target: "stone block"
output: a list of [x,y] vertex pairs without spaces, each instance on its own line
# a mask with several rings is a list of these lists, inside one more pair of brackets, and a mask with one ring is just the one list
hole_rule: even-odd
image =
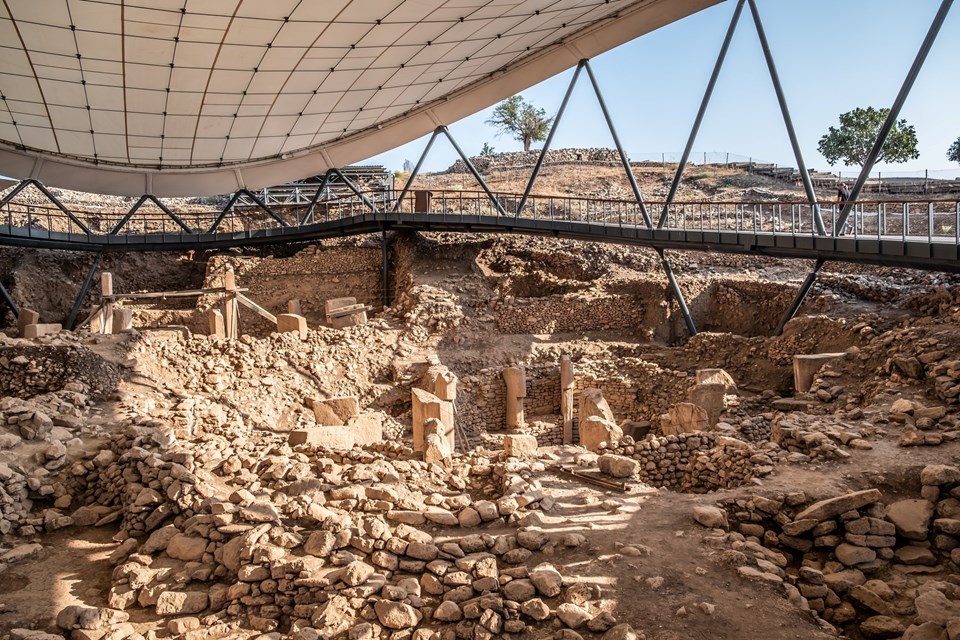
[[525,424],[523,401],[526,395],[525,371],[520,367],[508,367],[503,369],[502,374],[506,387],[506,426],[509,431],[515,431]]
[[120,333],[132,330],[133,328],[133,310],[123,308],[119,309],[115,308],[113,312],[113,333]]
[[347,315],[339,316],[340,317],[327,316],[328,322],[332,328],[341,329],[353,326],[357,326],[365,324],[367,321],[366,309],[360,309]]
[[538,443],[536,437],[532,435],[518,434],[509,434],[504,437],[504,452],[506,456],[519,458],[534,457],[537,455]]
[[207,313],[209,328],[209,335],[221,338],[225,338],[225,329],[223,313],[217,309],[209,309]]
[[40,316],[39,312],[33,310],[22,308],[17,319],[18,336],[25,337],[24,334],[25,328],[30,325],[35,325],[40,323]]
[[62,329],[61,324],[32,324],[24,326],[22,337],[30,339],[38,338],[45,335],[50,335],[59,333]]
[[332,426],[345,425],[350,418],[360,415],[358,399],[352,396],[325,399],[307,399],[307,406],[313,409],[316,421],[321,425]]
[[845,357],[846,353],[826,353],[822,354],[795,355],[793,361],[793,365],[795,388],[796,393],[808,393],[816,375],[823,366],[828,363]]
[[326,315],[328,315],[337,310],[345,307],[352,306],[357,304],[357,299],[354,297],[340,297],[342,298],[327,299],[324,304],[324,311]]
[[728,386],[720,383],[700,383],[691,388],[688,394],[689,402],[702,408],[706,412],[708,420],[708,427],[714,427],[719,421],[720,416],[726,407],[726,398]]
[[578,411],[578,418],[581,424],[589,418],[594,417],[598,417],[610,422],[615,422],[614,416],[600,389],[596,388],[586,388],[581,392]]
[[661,415],[661,428],[664,435],[677,435],[683,433],[689,433],[706,430],[709,425],[709,417],[706,411],[700,406],[690,403],[679,403],[670,407],[668,414]]
[[701,369],[696,371],[696,376],[695,381],[697,385],[704,384],[720,384],[730,389],[732,394],[736,389],[736,384],[733,378],[725,370],[717,368],[711,369]]
[[584,420],[579,420],[580,441],[580,445],[591,451],[599,451],[601,443],[605,443],[609,446],[615,446],[622,439],[623,435],[622,431],[619,426],[610,421],[598,416],[592,416]]
[[639,463],[632,458],[610,454],[604,454],[598,460],[598,465],[601,472],[616,478],[627,478],[633,476],[639,468]]
[[306,318],[300,315],[292,314],[281,314],[277,316],[277,333],[286,333],[290,332],[298,334],[300,340],[307,340],[307,323]]
[[291,446],[308,445],[335,450],[349,450],[356,446],[363,446],[383,441],[382,422],[379,417],[373,414],[364,414],[350,419],[349,424],[332,426],[326,425],[320,425],[304,429],[291,431],[288,437],[288,442]]
[[300,299],[294,299],[287,302],[287,313],[294,315],[303,315]]

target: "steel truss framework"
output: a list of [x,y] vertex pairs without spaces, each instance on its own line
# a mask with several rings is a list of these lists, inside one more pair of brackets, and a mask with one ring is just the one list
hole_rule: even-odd
[[[80,214],[70,210],[38,180],[24,179],[0,201],[0,211],[7,209],[8,225],[0,225],[0,244],[98,251],[66,325],[72,326],[95,273],[101,251],[155,250],[288,242],[381,230],[386,254],[386,230],[403,228],[535,233],[584,239],[643,244],[655,249],[691,336],[697,329],[664,249],[716,250],[816,258],[816,264],[778,326],[778,334],[801,307],[826,259],[960,271],[960,203],[926,203],[926,243],[914,235],[917,217],[912,203],[904,203],[898,227],[895,213],[891,225],[886,203],[878,203],[875,215],[858,198],[954,1],[943,0],[857,181],[850,200],[833,213],[829,230],[807,170],[775,63],[755,0],[738,0],[667,197],[654,224],[588,60],[579,61],[522,196],[495,194],[445,126],[437,126],[400,194],[365,193],[339,169],[328,169],[303,212],[274,209],[248,189],[235,192],[218,214],[195,215],[194,226],[152,194],[145,194],[106,231],[94,232]],[[757,203],[676,203],[676,194],[746,3],[749,7],[807,197],[806,203],[779,203],[765,206],[791,207],[790,224],[784,228],[783,211],[778,209],[768,238],[764,227],[765,205]],[[585,70],[633,191],[634,201],[604,201],[593,208],[603,210],[595,221],[589,205],[586,219],[574,218],[573,205],[554,208],[554,199],[531,195],[573,90]],[[444,199],[439,217],[428,204],[421,212],[416,201],[409,202],[411,189],[438,136],[447,138],[483,192],[459,192],[459,212]],[[32,185],[54,206],[46,210],[47,227],[27,216],[26,225],[14,223],[12,206],[17,195]],[[157,216],[143,222],[143,232],[139,235],[127,228],[147,203],[179,228],[175,235],[156,228]],[[325,188],[334,180],[347,187],[352,196],[325,199]],[[953,218],[954,238],[937,234],[937,215]],[[19,311],[1,283],[0,298],[16,315]],[[870,215],[875,217],[876,241],[868,231]],[[224,232],[221,225],[229,218],[231,230]],[[238,207],[240,200],[253,203],[252,207]],[[611,222],[610,212],[615,205],[617,218]],[[62,225],[51,224],[53,217],[62,218]],[[537,216],[547,207],[550,218]],[[736,241],[724,237],[735,231]],[[736,226],[728,226],[732,214]],[[615,222],[618,234],[609,229]],[[744,250],[744,235],[750,243]]]

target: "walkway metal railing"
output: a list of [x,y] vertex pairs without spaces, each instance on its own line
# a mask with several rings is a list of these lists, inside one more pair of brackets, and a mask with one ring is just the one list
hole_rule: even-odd
[[[529,196],[519,212],[522,194],[493,193],[494,201],[483,191],[410,192],[399,201],[382,192],[351,194],[309,206],[302,205],[268,209],[234,206],[224,210],[175,212],[176,219],[158,207],[143,205],[133,212],[106,212],[96,209],[70,208],[71,216],[55,205],[9,202],[0,207],[0,236],[43,237],[55,233],[89,237],[139,235],[174,236],[181,240],[191,236],[242,235],[261,230],[312,227],[374,213],[423,214],[446,221],[469,216],[482,216],[498,225],[508,227],[515,220],[598,224],[646,229],[640,205],[636,201],[563,196]],[[839,228],[841,205],[819,206],[827,237],[846,237],[858,239],[895,239],[934,243],[960,243],[960,200],[942,201],[864,201],[854,203],[852,213],[843,230]],[[805,202],[675,202],[670,204],[647,202],[651,210],[667,210],[664,230],[766,234],[793,236],[816,236],[815,205]]]

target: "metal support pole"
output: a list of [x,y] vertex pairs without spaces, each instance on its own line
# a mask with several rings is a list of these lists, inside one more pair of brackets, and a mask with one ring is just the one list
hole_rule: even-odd
[[914,62],[906,77],[898,95],[893,104],[887,119],[878,133],[878,137],[863,166],[848,201],[844,206],[834,229],[834,235],[840,235],[857,199],[858,199],[881,152],[888,136],[894,126],[931,49],[952,6],[954,0],[944,0],[922,44]]
[[360,198],[363,203],[375,213],[379,212],[375,204],[364,194],[360,190],[355,183],[348,178],[337,168],[334,168],[329,171],[334,175],[340,178],[341,181],[356,195]]
[[825,235],[826,233],[815,191],[806,165],[803,156],[789,109],[763,25],[755,0],[749,0],[751,11],[761,45],[767,64],[790,140],[807,197],[813,208],[814,221],[819,235]]
[[533,188],[535,182],[539,174],[548,151],[552,143],[556,131],[567,106],[573,90],[577,83],[581,72],[586,62],[585,60],[581,60],[578,64],[555,117],[552,125],[523,195],[517,208],[517,216],[519,217]]
[[97,253],[94,258],[93,262],[83,283],[68,317],[65,323],[65,327],[69,330],[73,329],[82,304],[86,297],[101,259],[101,253]]
[[817,259],[814,268],[801,285],[799,292],[791,305],[782,318],[773,335],[781,335],[786,324],[795,317],[816,280],[819,272],[824,264],[824,259]]
[[677,281],[671,265],[666,257],[663,249],[657,248],[656,250],[659,255],[670,286],[682,314],[689,333],[691,337],[697,335],[698,332],[695,324],[682,292]]
[[5,287],[3,285],[0,281],[0,297],[7,307],[9,307],[15,318],[19,318],[20,310]]
[[435,140],[442,131],[442,127],[438,127],[433,132],[429,140],[414,169],[408,178],[392,210],[394,212],[398,211],[405,197],[417,176],[418,176]]
[[500,215],[507,215],[503,206],[496,198],[487,184],[469,159],[452,136],[446,126],[441,126],[439,129],[443,132],[466,165],[468,169],[483,189],[498,211]]
[[388,254],[387,233],[385,227],[382,231],[381,241],[382,245],[382,285],[383,289],[382,296],[384,309],[388,307],[390,299],[389,294]]
[[666,224],[670,204],[673,202],[679,187],[681,179],[710,101],[741,15],[746,0],[738,0],[736,7],[703,98],[702,102],[683,153],[662,212],[658,221],[657,228],[661,229]]
[[247,196],[260,208],[283,227],[288,227],[289,225],[279,216],[274,212],[257,196],[247,189],[242,189],[239,193]]
[[308,220],[312,223],[313,221],[316,205],[323,192],[329,180],[330,170],[324,173],[324,174],[320,184],[315,193],[311,199],[307,210],[300,222],[299,226],[306,224]]
[[156,197],[152,195],[148,195],[147,198],[156,204],[156,206],[171,218],[187,233],[194,233],[194,230],[184,223],[182,219],[174,213]]
[[31,179],[29,182],[35,186],[56,206],[86,234],[88,235],[91,233],[88,227],[82,222],[68,209],[61,203],[59,199],[42,184],[38,180]]
[[241,195],[240,191],[234,193],[212,224],[207,233],[214,233],[227,213],[234,205]]
[[21,191],[32,183],[32,180],[26,179],[19,182],[11,191],[6,194],[0,202],[0,207],[4,206],[12,200]]
[[589,78],[593,87],[603,114],[616,147],[618,151],[624,168],[636,199],[639,205],[644,222],[649,229],[653,229],[653,224],[638,185],[620,141],[611,117],[605,103],[598,83],[592,71],[589,61],[583,59],[582,63],[586,70]]
[[123,226],[132,218],[143,203],[147,200],[148,196],[146,195],[142,195],[135,204],[131,207],[126,215],[122,218],[121,218],[108,235],[116,235]]

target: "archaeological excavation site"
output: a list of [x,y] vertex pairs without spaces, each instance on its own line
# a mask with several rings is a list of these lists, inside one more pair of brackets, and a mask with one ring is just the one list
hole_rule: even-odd
[[[939,271],[705,251],[668,250],[522,234],[462,233],[400,229],[272,246],[159,252],[89,252],[6,247],[0,254],[9,306],[0,340],[0,629],[14,640],[410,639],[414,640],[766,638],[957,638],[960,627],[960,276]],[[728,167],[687,187],[698,198],[796,198],[794,185]],[[595,167],[586,179],[560,162],[543,176],[552,189],[610,199],[630,188],[612,167]],[[122,214],[122,200],[57,190],[58,199],[106,229]],[[424,177],[438,196],[463,177],[454,169]],[[43,200],[31,187],[12,200],[23,213]],[[643,171],[647,191],[661,189],[665,170]],[[517,176],[504,167],[489,179],[505,190]],[[180,210],[217,211],[210,202],[183,202]]]
[[960,640],[960,139],[956,140],[960,19],[946,0],[5,0],[0,9],[0,640]]

